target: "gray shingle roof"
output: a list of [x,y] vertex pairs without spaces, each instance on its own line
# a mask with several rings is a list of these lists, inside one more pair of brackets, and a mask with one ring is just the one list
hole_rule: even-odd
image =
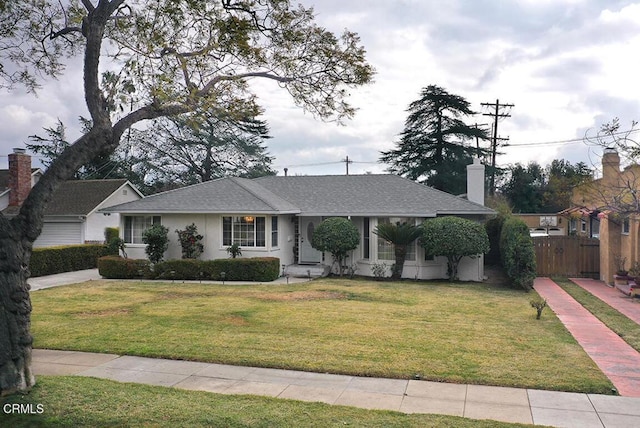
[[299,213],[305,215],[403,216],[424,217],[448,214],[481,215],[494,214],[492,210],[483,206],[394,175],[352,175],[348,176],[316,176],[264,177],[252,180],[239,178],[224,178],[150,196],[140,200],[108,208],[103,211],[138,213]]
[[493,214],[493,211],[483,206],[395,175],[375,175],[293,176],[288,177],[276,176],[258,178],[254,180],[269,190],[286,198],[300,209],[304,215],[327,215],[398,216],[425,217],[447,214]]
[[57,189],[52,198],[45,211],[45,215],[59,216],[70,215],[87,215],[128,181],[125,179],[106,179],[104,180],[74,180],[65,182]]
[[222,178],[149,196],[140,200],[111,207],[103,210],[109,212],[164,213],[250,213],[298,213],[299,209],[286,200],[264,188],[254,181],[241,178]]

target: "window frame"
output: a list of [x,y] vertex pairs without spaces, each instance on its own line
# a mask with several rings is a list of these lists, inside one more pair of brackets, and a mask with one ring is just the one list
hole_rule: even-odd
[[[162,224],[162,220],[161,216],[151,215],[123,215],[123,239],[125,244],[134,245],[144,245],[142,238],[143,232],[150,228],[152,226],[158,224]],[[143,224],[142,228],[135,224],[137,218],[138,222],[142,219]],[[138,230],[141,232],[138,234]]]
[[622,222],[621,229],[621,233],[624,235],[629,235],[630,233],[630,221],[629,217],[625,217]]
[[[392,244],[377,236],[376,245],[376,254],[377,260],[388,261],[395,261],[395,252]],[[415,226],[416,219],[412,217],[404,217],[400,218],[396,217],[377,217],[377,224],[385,223],[398,222],[396,221],[409,223],[412,222]],[[409,247],[405,258],[405,262],[409,262],[409,264],[417,262],[418,258],[417,243],[416,239]],[[386,248],[390,248],[391,258],[380,258],[381,248],[383,249],[382,253],[386,255],[390,251]]]
[[279,246],[279,233],[278,216],[275,215],[271,217],[271,247],[274,248],[278,248]]
[[221,241],[223,247],[227,247],[237,243],[241,248],[255,248],[259,249],[267,247],[266,236],[266,216],[244,215],[229,215],[227,216],[222,216],[221,226],[222,228]]

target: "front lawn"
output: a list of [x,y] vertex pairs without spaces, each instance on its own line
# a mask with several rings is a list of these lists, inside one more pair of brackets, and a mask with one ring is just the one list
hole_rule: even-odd
[[380,282],[360,280],[324,279],[296,285],[253,285],[249,286],[170,283],[92,281],[84,284],[48,289],[32,293],[33,307],[32,328],[37,348],[78,350],[335,373],[398,378],[419,377],[430,380],[610,394],[612,385],[570,335],[551,311],[547,310],[540,321],[535,321],[535,311],[528,303],[537,295],[484,284],[404,282]]
[[0,408],[14,404],[31,405],[34,414],[2,413],[3,426],[36,428],[35,427],[219,427],[227,428],[238,427],[421,427],[448,428],[476,428],[523,427],[528,425],[502,423],[494,421],[483,421],[450,416],[415,414],[403,414],[398,412],[366,410],[357,408],[261,397],[225,395],[144,385],[119,383],[107,380],[77,377],[58,377],[40,376],[37,384],[31,393],[25,396],[15,395],[0,400]]

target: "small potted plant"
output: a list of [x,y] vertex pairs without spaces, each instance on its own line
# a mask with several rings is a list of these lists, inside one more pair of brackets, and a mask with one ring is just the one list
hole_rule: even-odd
[[640,261],[635,261],[634,263],[627,273],[628,277],[633,279],[635,283],[640,285]]
[[614,276],[614,285],[627,285],[629,280],[628,273],[625,267],[626,263],[626,257],[622,257],[621,255],[615,253],[614,258],[614,262],[616,265],[616,272]]

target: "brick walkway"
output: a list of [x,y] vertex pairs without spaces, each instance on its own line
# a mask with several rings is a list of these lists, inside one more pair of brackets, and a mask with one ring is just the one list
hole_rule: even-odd
[[534,288],[547,302],[550,307],[573,336],[603,372],[613,383],[621,396],[640,397],[640,354],[613,332],[549,278],[537,278],[534,283]]
[[592,279],[578,278],[571,278],[571,281],[581,287],[623,314],[640,325],[640,302],[637,298],[635,299],[628,297],[615,288],[607,286],[604,282]]

